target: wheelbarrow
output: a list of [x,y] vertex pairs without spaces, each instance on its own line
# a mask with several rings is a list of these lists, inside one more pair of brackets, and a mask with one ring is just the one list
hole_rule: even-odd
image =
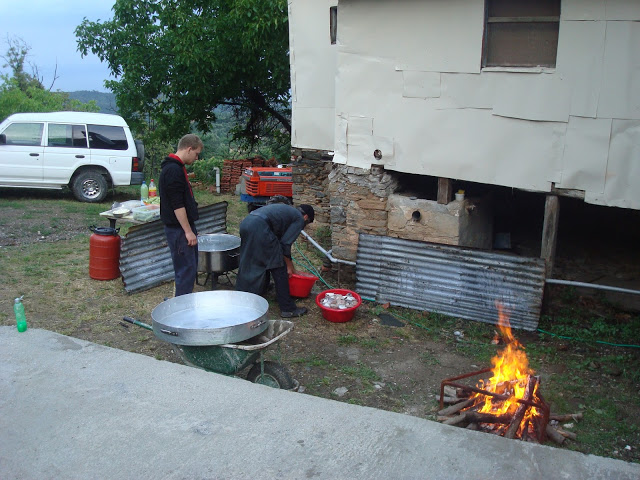
[[264,298],[251,293],[235,291],[207,291],[188,294],[166,300],[152,310],[153,325],[146,324],[129,317],[124,317],[125,321],[153,331],[156,337],[169,343],[187,365],[226,375],[236,375],[251,365],[246,378],[253,382],[288,390],[297,389],[297,385],[285,367],[278,363],[264,360],[263,351],[293,330],[293,322],[282,320],[267,320],[268,303]]
[[[202,369],[211,372],[232,376],[237,375],[247,368],[251,366],[245,378],[251,382],[287,390],[297,390],[299,383],[292,378],[287,368],[279,363],[264,359],[263,351],[288,334],[293,328],[293,322],[282,320],[268,320],[267,329],[261,334],[241,342],[228,344],[214,345],[184,345],[172,344],[174,350],[186,365]],[[129,317],[125,316],[123,320],[149,330],[153,330],[152,326]]]

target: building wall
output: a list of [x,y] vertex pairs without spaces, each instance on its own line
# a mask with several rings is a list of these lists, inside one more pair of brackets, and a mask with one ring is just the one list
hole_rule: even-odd
[[[290,0],[293,124],[292,142],[295,147],[322,149],[335,152],[334,162],[366,170],[376,163],[391,171],[442,177],[543,192],[558,188],[584,191],[585,202],[640,210],[640,9],[639,0],[562,0],[562,7],[556,68],[481,68],[481,50],[484,21],[484,0],[340,0],[338,7],[338,44],[329,44],[329,7],[338,1]],[[373,154],[377,149],[383,155],[378,160]]]
[[330,45],[329,12],[331,6],[337,5],[337,0],[288,0],[289,14],[292,112],[292,146],[297,147],[333,151],[333,146],[335,107],[335,97],[336,45]]

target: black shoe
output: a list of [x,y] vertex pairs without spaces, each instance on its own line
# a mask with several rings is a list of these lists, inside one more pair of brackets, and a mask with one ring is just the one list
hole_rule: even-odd
[[281,316],[282,318],[286,318],[299,317],[307,313],[307,311],[308,311],[306,307],[299,307],[294,310],[295,311],[287,312],[281,312]]

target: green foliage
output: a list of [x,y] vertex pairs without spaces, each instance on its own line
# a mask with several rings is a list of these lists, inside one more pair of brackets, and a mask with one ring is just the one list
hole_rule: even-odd
[[99,110],[95,102],[91,102],[84,104],[76,100],[70,99],[67,93],[59,92],[51,92],[42,88],[33,86],[29,86],[24,91],[18,88],[18,82],[14,79],[2,75],[0,87],[0,122],[13,113],[30,112],[74,111],[83,111],[96,112]]
[[7,53],[2,58],[7,62],[5,66],[10,67],[12,75],[0,75],[0,122],[13,113],[30,112],[73,111],[81,111],[98,112],[99,108],[94,101],[83,103],[75,99],[70,98],[69,94],[62,92],[53,92],[44,88],[39,79],[34,75],[24,72],[25,60],[30,48],[18,39],[8,40],[9,47]]
[[162,137],[174,141],[193,127],[200,132],[208,132],[216,118],[216,107],[226,104],[244,125],[232,131],[234,136],[252,146],[265,137],[288,141],[290,129],[290,77],[288,55],[288,25],[287,4],[286,0],[187,0],[180,2],[169,0],[116,0],[113,19],[102,23],[85,20],[75,29],[81,55],[92,52],[108,65],[113,75],[120,80],[107,82],[109,87],[116,95],[120,112],[138,132],[146,122],[151,129],[160,131]]
[[211,157],[206,159],[201,159],[194,163],[192,167],[193,172],[196,174],[196,179],[206,185],[211,185],[215,184],[215,172],[214,168],[218,168],[221,176],[223,159]]

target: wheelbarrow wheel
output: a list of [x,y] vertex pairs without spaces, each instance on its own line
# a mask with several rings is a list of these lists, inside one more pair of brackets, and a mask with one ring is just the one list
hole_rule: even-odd
[[268,361],[264,361],[263,364],[264,372],[262,372],[261,365],[259,362],[254,364],[247,375],[247,379],[253,383],[263,384],[274,388],[278,388],[286,390],[292,390],[295,386],[295,382],[285,367],[278,363]]

